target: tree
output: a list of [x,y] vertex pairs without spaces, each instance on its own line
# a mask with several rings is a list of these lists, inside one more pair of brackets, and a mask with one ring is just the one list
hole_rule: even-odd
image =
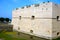
[[2,17],[0,19],[1,22],[4,22],[5,19]]
[[5,20],[7,23],[12,21],[10,20],[12,19],[7,18],[5,18]]
[[9,18],[5,18],[5,21],[8,22],[9,22],[10,19]]

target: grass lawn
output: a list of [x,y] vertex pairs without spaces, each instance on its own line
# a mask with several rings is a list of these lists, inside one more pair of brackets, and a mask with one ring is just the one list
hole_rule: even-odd
[[5,33],[0,33],[0,38],[6,40],[27,40],[23,38],[21,38],[13,37],[13,35],[17,34],[14,32],[3,32]]
[[[33,39],[28,38],[31,37],[27,35],[25,36],[23,35],[26,35],[21,33],[18,37],[17,32],[3,32],[1,33],[0,34],[0,38],[6,40],[47,40],[45,39],[33,37],[35,38]],[[52,39],[55,40],[60,40],[60,38],[56,38],[58,39]]]
[[60,37],[56,39],[52,39],[55,40],[60,40]]

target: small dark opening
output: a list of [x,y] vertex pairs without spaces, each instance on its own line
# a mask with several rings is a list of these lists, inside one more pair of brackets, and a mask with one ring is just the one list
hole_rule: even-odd
[[19,16],[19,19],[21,19],[21,16]]
[[32,16],[32,19],[36,18],[34,17],[36,16]]
[[18,30],[20,30],[20,27],[18,27]]
[[33,36],[30,36],[31,39],[33,39]]
[[45,9],[48,10],[48,8]]
[[15,9],[18,10],[18,8]]
[[30,30],[31,33],[33,33],[33,30]]
[[59,18],[59,17],[58,15],[57,18],[57,22]]
[[39,5],[40,4],[35,4],[35,7],[38,7]]
[[50,2],[49,0],[48,3]]
[[24,7],[20,7],[23,9],[24,9]]
[[29,5],[25,7],[27,7],[28,8],[32,6]]
[[44,1],[43,3],[45,3]]
[[20,34],[20,32],[18,32],[18,37]]
[[57,35],[59,35],[59,32],[57,32]]

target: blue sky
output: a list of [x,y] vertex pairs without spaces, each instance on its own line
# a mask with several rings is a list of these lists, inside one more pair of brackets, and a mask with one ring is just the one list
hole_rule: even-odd
[[7,17],[11,19],[12,19],[12,10],[16,8],[21,7],[27,5],[29,5],[39,3],[49,1],[54,2],[58,4],[60,4],[60,0],[0,0],[0,17],[5,17],[6,18]]

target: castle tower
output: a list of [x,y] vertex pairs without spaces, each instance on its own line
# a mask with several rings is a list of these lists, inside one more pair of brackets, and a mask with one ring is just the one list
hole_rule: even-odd
[[47,1],[49,2],[44,2],[40,4],[28,5],[20,8],[16,8],[16,9],[12,11],[12,24],[14,25],[13,30],[14,30],[25,33],[36,36],[40,37],[49,38],[55,38],[60,36],[60,5],[54,3]]

